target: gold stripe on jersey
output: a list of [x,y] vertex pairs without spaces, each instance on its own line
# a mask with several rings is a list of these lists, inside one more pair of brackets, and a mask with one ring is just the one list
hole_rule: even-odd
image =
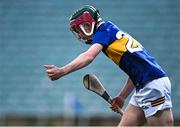
[[126,36],[122,37],[122,38],[115,41],[111,44],[110,44],[106,50],[106,53],[110,59],[114,61],[114,63],[116,63],[118,65],[120,61],[122,56],[127,50],[126,45],[128,41],[128,37]]
[[152,107],[162,104],[165,102],[165,97],[163,97],[165,96],[161,97],[155,100],[151,101],[151,103]]

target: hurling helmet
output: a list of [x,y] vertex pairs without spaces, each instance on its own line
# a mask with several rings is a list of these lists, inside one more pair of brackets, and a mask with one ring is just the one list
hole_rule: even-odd
[[[102,20],[101,15],[100,17],[99,11],[92,6],[88,5],[87,5],[82,8],[78,10],[75,13],[74,12],[70,18],[70,30],[81,40],[85,41],[86,44],[91,43],[91,40],[86,40],[78,37],[78,33],[80,32],[82,33],[86,36],[90,36],[94,33],[96,24]],[[87,31],[86,28],[87,26],[91,28],[90,31]]]

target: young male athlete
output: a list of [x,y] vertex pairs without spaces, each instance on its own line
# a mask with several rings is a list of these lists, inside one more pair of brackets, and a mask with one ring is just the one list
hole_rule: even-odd
[[72,72],[82,68],[90,64],[101,51],[108,57],[117,65],[128,75],[128,79],[124,86],[120,92],[117,96],[113,98],[110,108],[117,113],[121,107],[122,108],[125,100],[131,92],[135,89],[135,91],[127,107],[126,108],[119,124],[119,126],[128,126],[132,125],[135,126],[147,124],[148,125],[154,125],[158,126],[162,125],[171,126],[173,125],[173,117],[171,109],[172,108],[171,95],[171,85],[169,80],[166,74],[151,55],[149,55],[142,45],[136,40],[127,33],[123,31],[111,22],[109,21],[103,21],[100,15],[98,10],[91,6],[86,6],[76,11],[70,18],[70,27],[71,31],[75,34],[77,38],[81,40],[87,44],[91,44],[91,47],[85,52],[81,54],[76,58],[68,64],[62,67],[58,67],[53,65],[45,65],[47,74],[51,80],[56,80],[65,75]]

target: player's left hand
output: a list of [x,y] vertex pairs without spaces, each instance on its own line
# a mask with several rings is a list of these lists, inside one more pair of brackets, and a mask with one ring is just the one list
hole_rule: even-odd
[[54,65],[44,65],[45,69],[46,67],[46,72],[49,78],[53,81],[58,79],[64,75],[64,71],[60,68]]

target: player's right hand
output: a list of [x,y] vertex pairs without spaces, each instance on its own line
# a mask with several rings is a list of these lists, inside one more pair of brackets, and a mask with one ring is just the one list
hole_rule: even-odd
[[121,108],[123,107],[125,99],[119,96],[117,96],[112,99],[110,108],[115,112],[119,113]]
[[64,71],[60,68],[56,66],[52,65],[44,65],[45,69],[46,67],[46,72],[49,78],[53,81],[58,79],[64,75]]

